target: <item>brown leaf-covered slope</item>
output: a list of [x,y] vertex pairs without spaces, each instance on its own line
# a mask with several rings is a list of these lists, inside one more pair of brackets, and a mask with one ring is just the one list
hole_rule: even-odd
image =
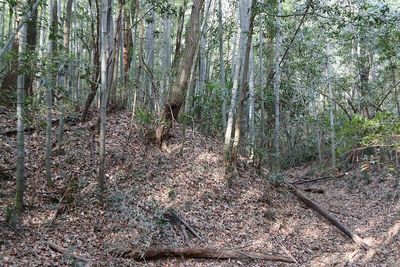
[[[229,188],[225,182],[221,142],[188,129],[182,156],[178,154],[181,137],[180,127],[173,128],[167,152],[146,143],[143,128],[134,125],[129,141],[130,114],[121,112],[109,115],[106,145],[107,149],[106,169],[108,190],[106,204],[98,203],[96,195],[97,161],[97,140],[91,145],[89,128],[90,122],[66,127],[64,142],[53,147],[53,176],[56,186],[51,192],[45,188],[44,165],[44,149],[45,137],[43,129],[26,135],[26,170],[27,174],[26,207],[22,226],[13,230],[5,221],[8,206],[13,202],[15,179],[0,178],[0,266],[67,266],[78,260],[74,256],[90,259],[88,266],[325,266],[348,264],[352,266],[400,266],[400,216],[399,189],[394,187],[396,177],[377,178],[368,184],[349,175],[337,179],[318,182],[315,186],[324,190],[324,194],[304,193],[328,210],[371,245],[378,248],[378,253],[373,254],[362,250],[343,234],[317,214],[298,201],[290,192],[280,187],[273,187],[265,177],[243,163],[239,165],[239,177],[235,178]],[[292,256],[298,263],[292,264],[243,259],[227,260],[168,258],[143,263],[119,257],[111,251],[129,248],[141,251],[150,247],[175,247],[199,247],[238,248],[242,251],[249,251]],[[9,136],[0,136],[0,169],[12,168],[15,164],[15,139]],[[78,179],[78,194],[74,202],[66,206],[59,204],[69,179]],[[164,214],[173,208],[202,238],[204,242]],[[287,181],[294,181],[308,171],[308,166],[287,171]],[[6,114],[1,114],[0,125],[12,125],[14,119]],[[49,242],[66,249],[64,254],[49,248]],[[58,216],[50,226],[56,211],[60,211]],[[12,175],[15,170],[5,170]],[[299,185],[300,189],[310,185]]]

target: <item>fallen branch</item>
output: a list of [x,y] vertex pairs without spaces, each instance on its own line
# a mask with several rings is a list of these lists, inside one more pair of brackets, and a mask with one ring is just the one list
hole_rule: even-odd
[[332,224],[338,228],[340,230],[347,236],[350,238],[357,244],[361,247],[366,250],[370,249],[369,245],[360,237],[356,234],[352,232],[349,228],[344,225],[337,219],[326,211],[316,203],[307,197],[302,193],[294,186],[290,184],[286,183],[285,183],[290,190],[303,202],[309,207],[316,211]]
[[49,241],[45,242],[51,249],[55,251],[63,254],[67,254],[69,256],[73,258],[84,262],[88,262],[92,261],[92,260],[79,255],[73,253],[69,251],[69,250],[58,245]]
[[191,233],[200,240],[205,243],[207,243],[206,242],[184,219],[175,211],[171,209],[165,213],[165,216],[173,223],[179,222],[180,223],[186,227],[189,231]]
[[300,180],[293,182],[292,182],[289,184],[296,185],[302,184],[315,182],[323,180],[334,179],[340,178],[348,174],[348,171],[350,171],[352,167],[350,167],[343,171],[344,172],[335,176],[333,176],[331,175],[317,178],[308,180]]
[[317,178],[308,180],[301,180],[290,183],[293,185],[298,185],[302,184],[311,183],[323,180],[334,179],[340,178],[346,175],[346,173],[344,173],[334,176],[331,175]]
[[[25,134],[31,134],[35,132],[36,131],[41,129],[41,127],[25,127],[24,130]],[[15,129],[11,130],[9,130],[2,132],[0,132],[0,135],[11,136],[13,136],[17,134],[17,130]],[[64,123],[75,123],[77,122],[77,118],[73,117],[67,117],[64,119]],[[57,119],[52,120],[52,126],[56,125],[58,124],[60,119],[59,118]]]
[[324,194],[325,190],[324,192],[324,189],[318,188],[306,188],[304,189],[303,190],[303,191],[313,193]]
[[292,263],[296,263],[292,258],[285,256],[278,256],[270,255],[262,253],[250,252],[230,249],[210,248],[207,247],[203,248],[189,248],[150,248],[142,252],[135,250],[131,250],[123,251],[116,254],[120,257],[143,261],[144,260],[150,260],[168,257],[198,258],[215,259],[259,259],[271,261]]

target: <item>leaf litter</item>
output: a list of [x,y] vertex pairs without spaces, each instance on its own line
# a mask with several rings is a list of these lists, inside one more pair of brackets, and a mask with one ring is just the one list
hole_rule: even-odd
[[[367,241],[372,246],[378,249],[376,253],[365,252],[320,216],[300,202],[288,191],[269,182],[265,172],[258,172],[243,161],[239,166],[239,174],[228,188],[226,180],[220,141],[190,129],[186,131],[185,143],[182,155],[178,153],[182,135],[180,127],[174,127],[168,145],[168,151],[163,151],[146,142],[142,128],[134,124],[131,130],[130,113],[116,112],[108,115],[106,145],[106,159],[107,195],[105,204],[96,200],[98,141],[91,145],[89,126],[95,121],[65,126],[63,142],[52,148],[52,174],[55,184],[55,190],[46,189],[44,167],[45,139],[44,128],[26,135],[26,178],[25,209],[22,225],[15,230],[5,222],[7,209],[13,202],[15,182],[14,170],[6,171],[13,179],[0,178],[0,262],[2,266],[154,266],[393,266],[400,266],[400,192],[396,186],[395,179],[374,179],[368,185],[351,173],[340,179],[321,181],[314,185],[324,190],[323,194],[305,193]],[[268,262],[261,260],[214,260],[170,258],[145,263],[117,257],[110,252],[116,249],[132,248],[141,250],[151,247],[201,247],[206,246],[224,248],[243,248],[250,251],[289,255],[296,260],[296,264]],[[16,147],[15,136],[0,135],[0,169],[15,168]],[[201,236],[201,240],[168,219],[165,215],[171,209],[175,211]],[[74,201],[67,205],[60,202],[69,180],[75,178],[78,182],[78,189]],[[288,170],[285,175],[287,182],[293,182],[311,171],[309,165]],[[0,120],[3,130],[13,129],[14,117],[1,114]],[[51,249],[46,242],[52,242],[65,249],[63,253]],[[94,260],[85,263],[74,258],[74,254]],[[63,206],[62,211],[52,223],[53,216]],[[54,143],[57,130],[55,125],[53,131]],[[305,189],[309,185],[299,185],[298,189]]]

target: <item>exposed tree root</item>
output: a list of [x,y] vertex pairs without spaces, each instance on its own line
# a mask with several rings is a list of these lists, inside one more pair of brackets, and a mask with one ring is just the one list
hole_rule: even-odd
[[168,257],[198,258],[217,259],[260,259],[270,261],[293,263],[296,263],[293,258],[286,256],[277,256],[260,253],[243,251],[234,249],[226,249],[205,247],[203,248],[149,248],[142,252],[135,250],[115,251],[111,253],[120,257],[133,259],[136,260],[150,260]]

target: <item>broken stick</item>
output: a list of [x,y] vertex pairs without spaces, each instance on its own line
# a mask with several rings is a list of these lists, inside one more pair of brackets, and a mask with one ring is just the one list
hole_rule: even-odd
[[259,259],[271,261],[292,263],[296,263],[291,257],[283,256],[277,256],[254,252],[250,252],[230,249],[212,248],[207,247],[201,248],[189,248],[149,248],[142,252],[135,250],[130,250],[118,253],[121,257],[128,258],[136,260],[149,260],[170,257],[196,258],[219,259]]
[[321,215],[332,224],[338,228],[340,230],[347,236],[353,240],[353,241],[361,247],[366,250],[370,249],[369,245],[359,236],[351,231],[348,227],[342,224],[341,222],[328,212],[324,210],[316,203],[307,197],[302,193],[294,186],[288,183],[285,183],[290,190],[303,202],[308,206],[317,212]]
[[190,226],[177,212],[172,209],[169,209],[165,214],[166,217],[172,222],[178,222],[180,223],[188,229],[190,233],[191,233],[200,240],[204,243],[206,243],[206,241]]

